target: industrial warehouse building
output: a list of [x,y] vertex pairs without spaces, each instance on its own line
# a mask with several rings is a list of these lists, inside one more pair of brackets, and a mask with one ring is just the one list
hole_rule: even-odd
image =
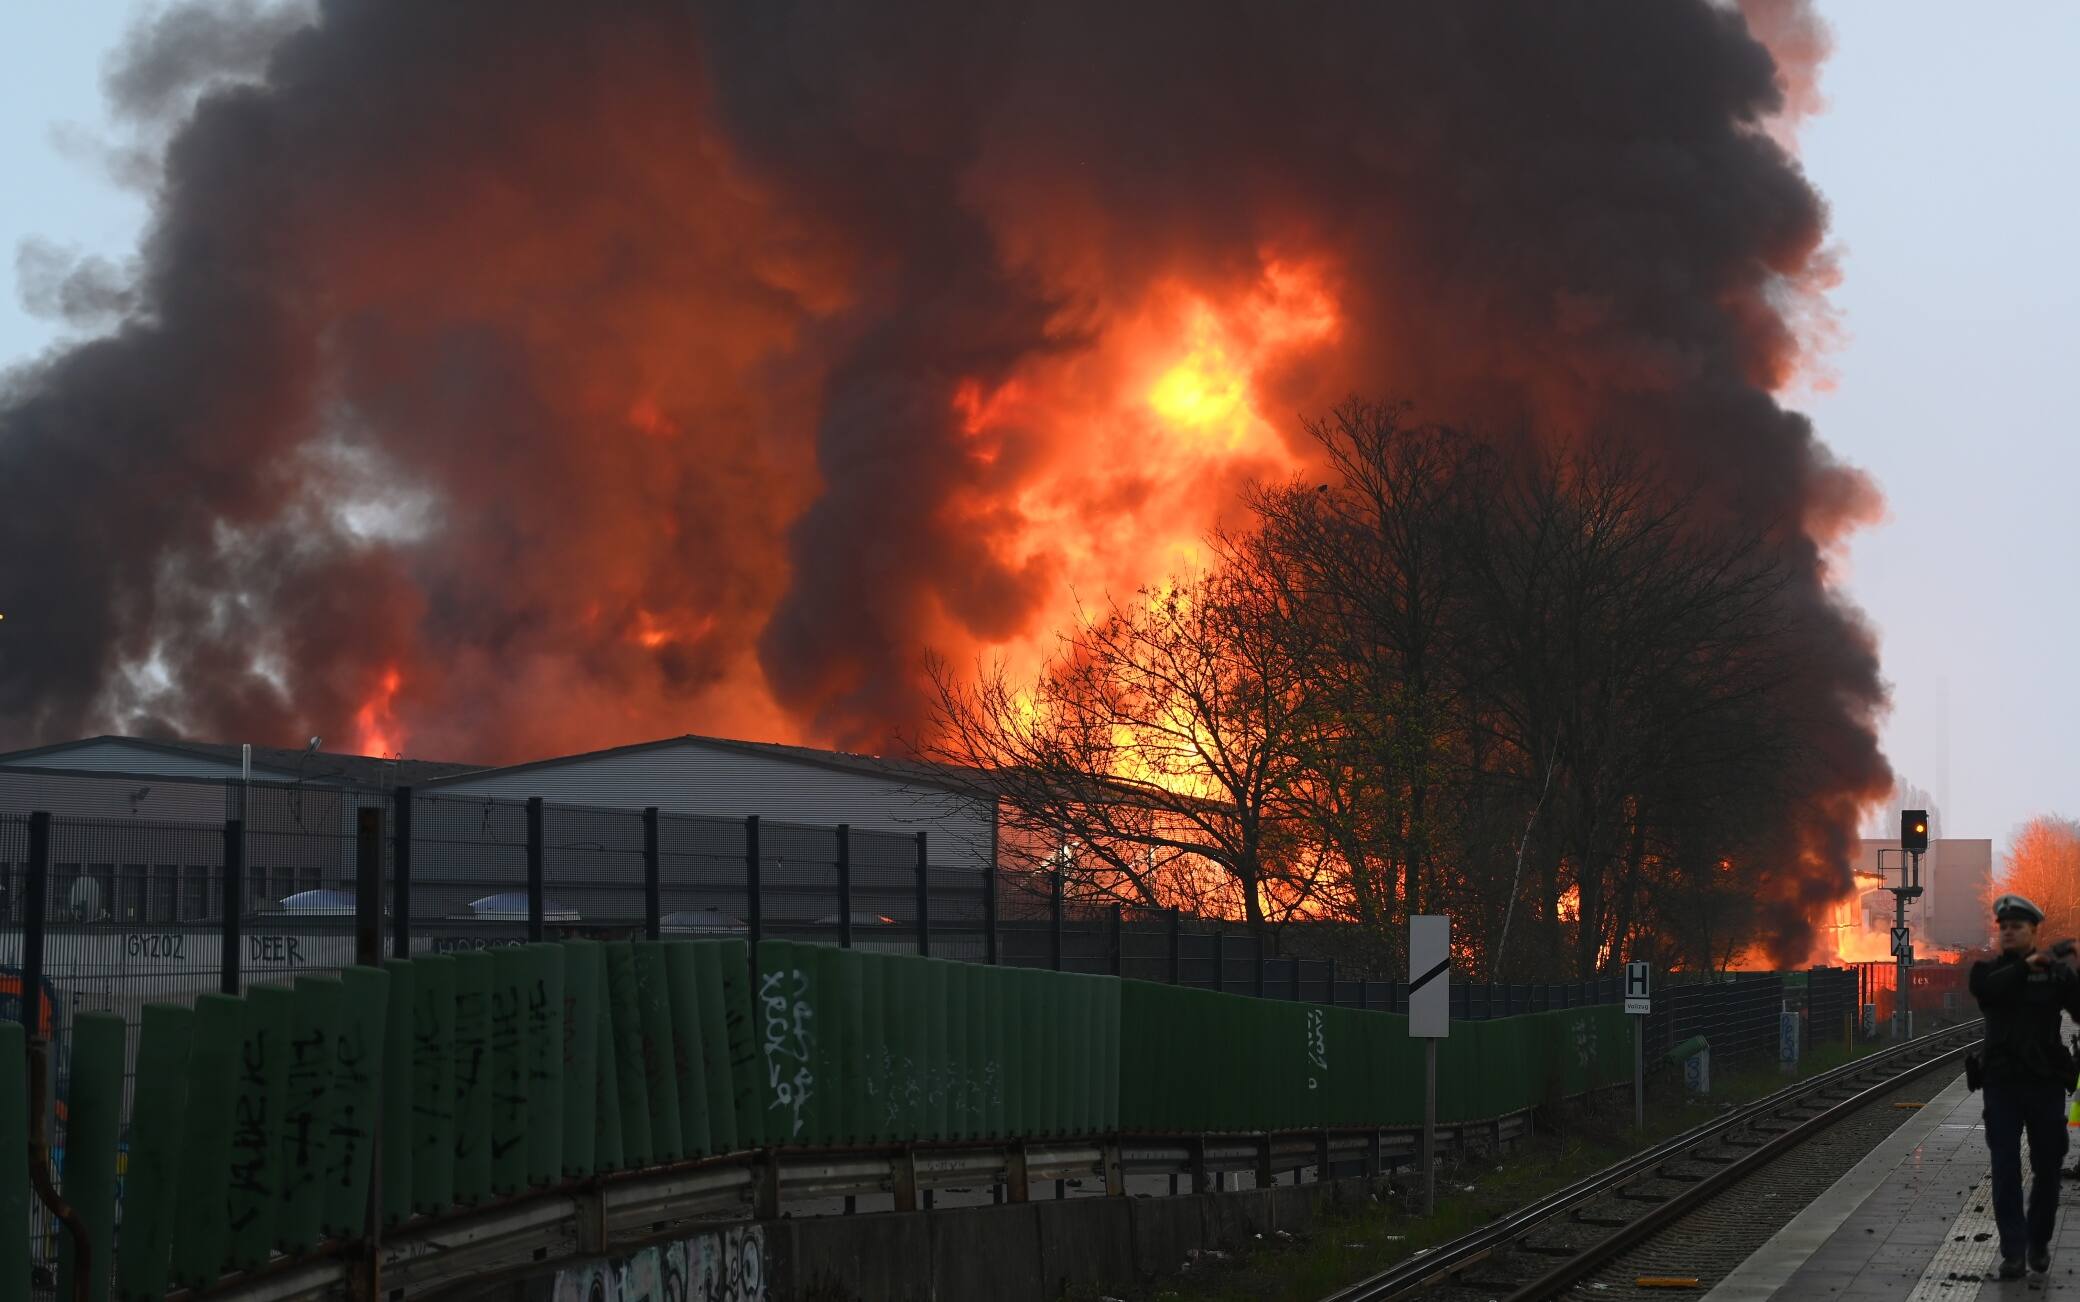
[[[240,746],[103,736],[0,755],[0,817],[47,810],[58,820],[53,849],[52,917],[120,925],[200,924],[222,917],[223,822],[244,817],[246,914],[341,912],[338,892],[352,887],[357,810],[382,806],[394,829],[399,790],[411,789],[412,924],[524,921],[529,798],[544,801],[542,836],[550,910],[558,922],[624,925],[644,919],[644,837],[656,836],[668,925],[681,932],[740,932],[750,911],[748,859],[755,835],[764,921],[772,934],[836,931],[836,865],[842,854],[858,887],[852,914],[858,929],[909,929],[916,919],[919,856],[927,856],[934,925],[963,933],[980,927],[982,880],[995,855],[994,807],[926,763],[687,735],[507,767],[360,757]],[[0,917],[18,917],[21,846],[0,847]]]
[[783,745],[687,735],[599,751],[441,777],[420,787],[425,794],[444,797],[485,796],[516,801],[537,797],[551,803],[639,810],[651,806],[668,813],[732,819],[755,815],[766,821],[824,827],[840,825],[904,835],[927,832],[934,864],[978,870],[994,860],[994,809],[934,766],[918,762]]
[[[924,764],[691,735],[503,768],[253,748],[105,736],[0,755],[0,970],[22,966],[30,813],[51,814],[44,982],[58,1009],[116,1011],[134,1024],[143,1003],[215,990],[234,965],[241,988],[339,968],[351,962],[360,811],[383,811],[384,934],[414,955],[519,943],[528,930],[530,863],[540,855],[546,923],[554,935],[641,935],[656,908],[662,934],[837,941],[848,927],[855,947],[915,952],[924,917],[935,955],[981,959],[988,951],[994,810]],[[226,917],[227,848],[242,851],[242,903]],[[13,996],[0,975],[0,1004]]]

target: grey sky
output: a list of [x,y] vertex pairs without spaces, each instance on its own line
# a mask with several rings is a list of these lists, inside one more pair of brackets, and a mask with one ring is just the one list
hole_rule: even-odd
[[[2080,197],[2080,101],[2069,72],[2080,45],[2080,4],[2014,0],[1965,6],[1933,0],[1821,0],[1836,40],[1821,81],[1829,106],[1801,131],[1804,163],[1830,204],[1845,279],[1833,297],[1844,335],[1826,359],[1834,387],[1791,394],[1842,458],[1868,470],[1884,490],[1890,518],[1857,536],[1846,560],[1844,584],[1878,629],[1896,704],[1884,737],[1896,767],[1943,802],[1946,835],[2005,837],[2017,822],[2039,811],[2080,812],[2069,755],[2080,712],[2067,663],[2080,639],[2080,601],[2070,594],[2080,526],[2072,501],[2080,473],[2066,368],[2080,361],[2080,281],[2071,247]],[[28,359],[60,337],[61,326],[26,313],[13,286],[15,251],[27,237],[120,261],[132,250],[146,203],[109,179],[85,142],[111,135],[101,96],[101,68],[138,5],[0,0],[0,284],[0,367]]]

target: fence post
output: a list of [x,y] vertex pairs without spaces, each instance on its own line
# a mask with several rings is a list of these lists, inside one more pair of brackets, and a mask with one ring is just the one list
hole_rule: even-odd
[[543,800],[539,797],[530,797],[525,804],[527,895],[528,905],[527,938],[530,943],[540,943],[544,940],[545,900],[543,825]]
[[[24,887],[24,931],[20,1006],[25,1035],[33,1041],[44,1034],[39,1015],[44,961],[49,869],[51,861],[51,813],[37,810],[29,818],[29,859]],[[8,1227],[5,1232],[16,1232],[16,1227]]]
[[224,824],[224,871],[221,930],[220,976],[222,993],[235,996],[241,993],[240,967],[242,940],[241,928],[244,892],[245,843],[243,819],[231,819]]
[[1111,947],[1110,961],[1111,974],[1119,978],[1123,973],[1124,925],[1122,905],[1114,904],[1111,909]]
[[927,841],[927,834],[921,830],[915,836],[916,848],[918,951],[921,956],[930,956],[929,904],[929,871]]
[[411,910],[412,847],[412,787],[400,786],[393,791],[392,905],[393,957],[400,959],[409,958]]
[[1215,974],[1215,990],[1219,993],[1225,993],[1225,977],[1226,963],[1224,930],[1217,927],[1213,935],[1213,958]]
[[1302,960],[1296,956],[1289,960],[1289,969],[1292,988],[1292,1000],[1297,1001],[1302,1000]]
[[762,937],[761,860],[759,840],[759,816],[753,815],[745,819],[746,851],[746,881],[750,963],[755,985],[758,946]]
[[998,913],[998,868],[995,847],[996,834],[993,824],[991,856],[984,867],[983,898],[984,920],[984,962],[990,965],[999,964]]
[[659,828],[660,810],[655,806],[643,809],[643,847],[645,930],[646,937],[653,941],[661,939],[662,912],[661,903],[661,861]]
[[1324,1002],[1332,1007],[1337,1005],[1336,961],[1332,957],[1326,960],[1327,966],[1327,981],[1326,996]]
[[1057,971],[1063,970],[1063,923],[1064,899],[1062,874],[1058,870],[1051,875],[1050,911],[1051,920],[1050,941],[1051,969]]
[[839,915],[839,943],[841,948],[849,949],[853,946],[852,917],[853,912],[849,824],[839,824],[836,828],[836,868]]
[[1173,985],[1181,984],[1181,916],[1179,908],[1173,907],[1168,910],[1168,980]]
[[1266,981],[1268,958],[1265,952],[1264,940],[1261,934],[1252,934],[1256,958],[1254,986],[1254,996],[1261,998],[1266,995]]
[[382,828],[382,810],[378,807],[359,807],[356,812],[356,935],[355,963],[364,966],[378,966],[381,960]]

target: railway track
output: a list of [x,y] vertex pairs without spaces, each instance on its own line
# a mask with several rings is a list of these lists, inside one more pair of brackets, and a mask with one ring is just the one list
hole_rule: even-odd
[[1418,1296],[1447,1297],[1460,1293],[1501,1302],[1539,1302],[1560,1295],[1607,1263],[1751,1176],[1800,1144],[1909,1081],[1953,1063],[1980,1038],[1980,1023],[1975,1020],[1905,1042],[1787,1087],[1637,1154],[1448,1243],[1330,1295],[1322,1302],[1382,1302]]

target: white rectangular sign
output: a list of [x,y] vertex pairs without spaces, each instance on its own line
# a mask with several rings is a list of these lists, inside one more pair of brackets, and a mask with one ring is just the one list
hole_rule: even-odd
[[1449,1032],[1449,947],[1450,921],[1448,915],[1415,915],[1410,917],[1409,942],[1409,1032],[1413,1038],[1446,1038]]
[[1625,984],[1625,1013],[1636,1015],[1650,1014],[1650,965],[1640,960],[1626,963]]
[[1895,926],[1890,928],[1891,952],[1894,957],[1905,957],[1911,954],[1911,939],[1909,927]]

